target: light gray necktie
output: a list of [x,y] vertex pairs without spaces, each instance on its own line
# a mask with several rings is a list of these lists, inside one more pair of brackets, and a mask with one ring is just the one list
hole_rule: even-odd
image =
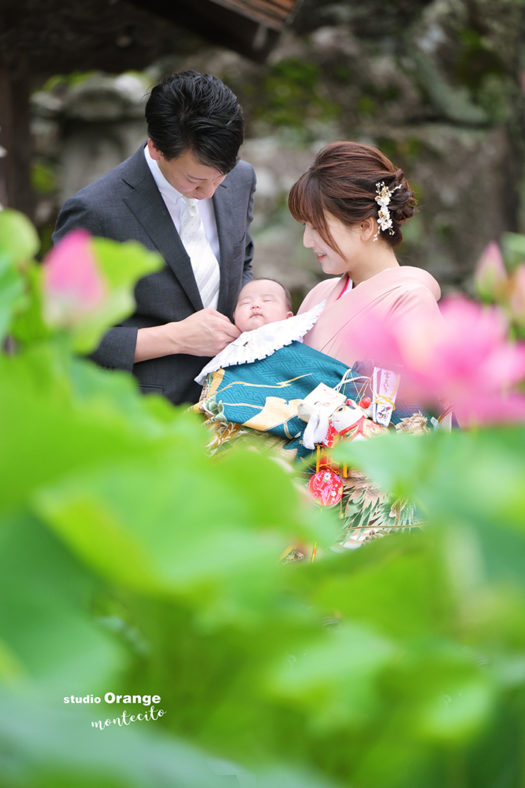
[[220,272],[218,262],[207,239],[198,208],[198,200],[190,198],[183,197],[184,202],[182,208],[181,215],[180,236],[183,244],[190,258],[195,277],[204,307],[217,307],[220,281]]

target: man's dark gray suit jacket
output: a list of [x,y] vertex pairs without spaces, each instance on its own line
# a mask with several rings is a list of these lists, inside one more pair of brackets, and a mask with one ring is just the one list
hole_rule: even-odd
[[[209,358],[187,355],[170,355],[134,364],[137,329],[184,319],[203,307],[190,261],[147,164],[142,147],[128,159],[66,201],[59,214],[53,238],[54,244],[73,228],[84,228],[93,235],[121,241],[135,240],[162,255],[166,264],[163,269],[138,281],[135,288],[136,312],[119,325],[109,330],[92,356],[97,363],[105,367],[127,370],[136,375],[143,393],[161,393],[175,404],[196,402],[201,389],[193,380]],[[240,160],[217,189],[213,197],[220,249],[220,285],[218,310],[231,319],[238,294],[243,284],[252,278],[251,265],[254,246],[248,229],[252,219],[255,187],[255,172],[249,163]]]

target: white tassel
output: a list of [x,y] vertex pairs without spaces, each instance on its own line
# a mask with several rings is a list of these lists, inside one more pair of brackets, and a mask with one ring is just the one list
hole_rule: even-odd
[[328,434],[330,411],[326,408],[322,408],[313,410],[303,433],[302,442],[306,449],[313,450],[316,444],[324,442]]

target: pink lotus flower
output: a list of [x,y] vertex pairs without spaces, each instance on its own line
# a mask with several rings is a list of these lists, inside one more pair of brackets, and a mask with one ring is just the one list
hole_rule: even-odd
[[400,397],[413,398],[424,406],[433,406],[442,411],[448,407],[452,408],[461,426],[488,423],[525,420],[525,395],[516,390],[517,385],[525,379],[525,343],[510,343],[507,338],[508,324],[502,312],[496,307],[484,307],[461,296],[453,296],[443,301],[441,309],[443,320],[440,327],[434,318],[417,322],[407,319],[402,322],[376,320],[374,325],[367,324],[366,355],[377,363],[401,372]]
[[43,280],[44,314],[49,323],[56,326],[69,327],[78,324],[83,318],[96,310],[105,300],[107,289],[98,269],[97,263],[91,248],[91,236],[86,231],[80,229],[69,232],[49,253],[44,260]]

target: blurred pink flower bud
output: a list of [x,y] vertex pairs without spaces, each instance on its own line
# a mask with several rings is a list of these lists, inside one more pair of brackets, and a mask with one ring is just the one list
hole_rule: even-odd
[[106,294],[106,286],[100,274],[91,246],[91,237],[88,232],[78,229],[70,232],[50,251],[44,260],[43,281],[44,315],[50,324],[65,327],[72,326],[80,322],[84,316],[93,312],[104,302]]
[[509,308],[511,319],[517,323],[521,327],[525,326],[525,263],[521,263],[513,272],[510,280],[509,297]]
[[498,300],[504,295],[508,279],[502,255],[499,246],[494,242],[490,242],[487,246],[476,264],[474,275],[474,284],[479,295],[483,298]]

